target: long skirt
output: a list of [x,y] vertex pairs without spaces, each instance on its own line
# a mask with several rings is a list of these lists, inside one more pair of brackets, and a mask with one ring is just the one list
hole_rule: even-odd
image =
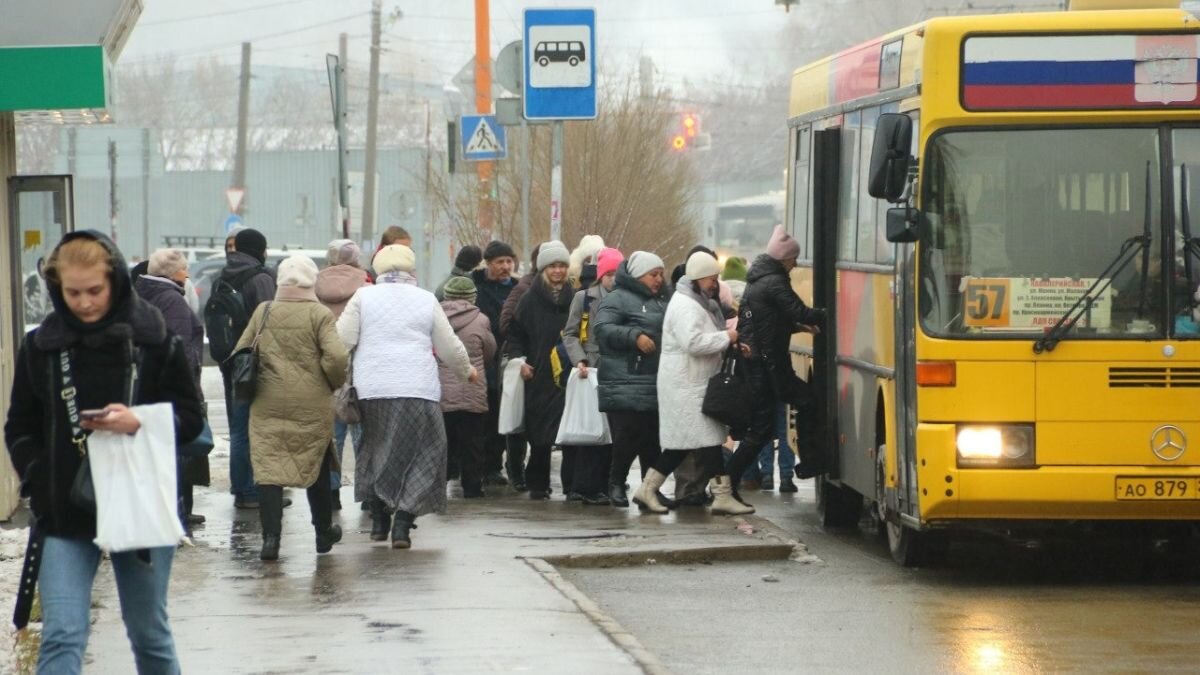
[[444,512],[447,506],[446,485],[447,442],[441,409],[438,402],[412,398],[374,399],[360,401],[362,416],[362,442],[356,461],[355,499],[359,501],[378,497],[391,511],[404,511],[415,516]]

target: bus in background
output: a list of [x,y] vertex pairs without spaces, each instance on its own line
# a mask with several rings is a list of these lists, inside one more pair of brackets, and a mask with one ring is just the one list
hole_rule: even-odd
[[784,222],[786,193],[783,189],[724,202],[717,205],[712,237],[715,249],[722,257],[739,256],[751,261],[765,250],[772,231],[775,226]]
[[818,507],[825,526],[855,526],[865,509],[885,528],[892,557],[905,566],[937,559],[955,533],[969,530],[1036,538],[1070,523],[1072,532],[1113,530],[1194,542],[1200,517],[1200,445],[1200,401],[1200,330],[1196,329],[1200,252],[1192,211],[1200,195],[1200,145],[1197,16],[1179,9],[1056,12],[931,19],[795,70],[791,84],[787,227],[802,243],[804,265],[793,277],[814,305],[829,308],[828,329],[795,355],[810,376],[817,401],[814,424],[829,473],[817,479]]

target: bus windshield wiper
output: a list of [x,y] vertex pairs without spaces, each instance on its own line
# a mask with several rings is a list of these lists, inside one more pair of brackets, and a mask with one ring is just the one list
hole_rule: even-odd
[[1186,164],[1182,164],[1180,180],[1181,184],[1181,233],[1183,237],[1185,277],[1189,286],[1189,295],[1191,290],[1191,285],[1195,279],[1192,257],[1200,261],[1200,238],[1193,237],[1190,220],[1190,209],[1188,169]]
[[1143,260],[1141,279],[1142,284],[1138,315],[1142,317],[1147,299],[1147,292],[1150,245],[1152,241],[1150,162],[1147,162],[1145,185],[1146,191],[1143,232],[1124,241],[1116,257],[1077,300],[1057,321],[1053,326],[1034,342],[1033,349],[1036,354],[1053,351],[1057,345],[1085,314],[1089,312],[1096,301],[1111,285],[1113,281],[1140,252]]

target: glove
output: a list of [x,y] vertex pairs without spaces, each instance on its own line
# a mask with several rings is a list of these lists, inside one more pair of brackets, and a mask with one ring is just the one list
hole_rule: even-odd
[[806,323],[808,325],[812,325],[824,329],[826,321],[826,310],[823,308],[811,308]]

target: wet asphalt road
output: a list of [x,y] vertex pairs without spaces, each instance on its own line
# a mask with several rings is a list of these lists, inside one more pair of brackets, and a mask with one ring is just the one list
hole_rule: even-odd
[[[906,570],[894,565],[880,539],[867,530],[827,532],[819,527],[810,483],[802,483],[800,494],[747,493],[764,518],[786,536],[803,541],[820,562],[765,561],[643,565],[597,569],[560,568],[562,575],[626,629],[665,666],[675,673],[870,672],[913,673],[947,672],[1200,673],[1200,558],[1193,553],[1147,554],[1129,542],[1077,542],[1031,551],[988,539],[955,545],[943,565]],[[542,505],[505,491],[471,503],[453,497],[448,514],[422,519],[409,552],[366,541],[369,520],[351,500],[352,488],[343,488],[345,541],[329,555],[316,556],[303,491],[290,491],[297,504],[285,511],[282,560],[275,564],[260,563],[257,512],[231,509],[223,447],[214,452],[214,486],[199,493],[196,509],[210,520],[176,559],[171,595],[172,620],[185,673],[470,673],[483,672],[639,673],[641,667],[572,602],[524,562],[523,557],[760,544],[729,518],[712,518],[693,508],[665,518],[557,501]],[[87,673],[133,672],[108,566],[103,566],[95,595],[96,612]],[[223,412],[218,399],[210,408],[215,432],[224,433]],[[212,373],[206,372],[206,391],[214,402]]]
[[892,562],[883,543],[873,533],[861,531],[824,532],[818,523],[810,485],[794,498],[776,494],[751,496],[761,514],[804,541],[822,563],[764,562],[602,570],[569,570],[564,574],[637,636],[677,673],[780,672],[1006,673],[1015,672],[1200,673],[1200,559],[1180,553],[1152,554],[1126,543],[1075,542],[1034,552],[993,540],[956,544],[943,564],[925,569],[902,569]]

